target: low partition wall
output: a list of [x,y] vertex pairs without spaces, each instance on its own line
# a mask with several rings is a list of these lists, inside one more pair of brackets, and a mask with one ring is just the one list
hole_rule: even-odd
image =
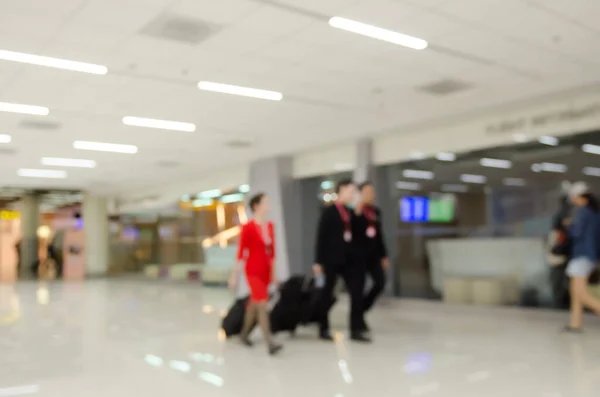
[[[514,284],[520,301],[525,291],[534,291],[537,296],[537,300],[542,306],[551,302],[551,289],[549,279],[549,269],[545,262],[545,242],[540,238],[468,238],[464,239],[441,239],[428,242],[427,248],[429,257],[431,285],[435,291],[443,295],[446,282],[459,279],[511,281],[505,285]],[[504,303],[517,303],[504,301]]]

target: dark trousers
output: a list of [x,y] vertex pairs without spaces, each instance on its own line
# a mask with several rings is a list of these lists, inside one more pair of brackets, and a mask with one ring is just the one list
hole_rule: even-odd
[[365,271],[362,266],[354,265],[324,265],[325,279],[325,284],[321,292],[318,306],[321,314],[320,329],[322,332],[329,331],[330,327],[329,320],[329,314],[335,286],[339,277],[343,278],[349,294],[351,302],[350,319],[350,328],[351,332],[358,332],[362,331],[364,321],[363,316],[364,312],[363,305],[363,296],[365,277]]
[[550,272],[550,279],[552,288],[552,292],[553,304],[555,308],[560,309],[564,309],[569,307],[569,293],[568,278],[566,274],[566,262],[565,264],[558,266],[551,267]]
[[372,281],[372,285],[370,289],[366,294],[364,298],[363,304],[363,308],[365,312],[371,309],[377,299],[382,293],[385,287],[386,280],[385,277],[385,272],[379,260],[372,260],[368,262],[366,269],[366,273],[370,276]]

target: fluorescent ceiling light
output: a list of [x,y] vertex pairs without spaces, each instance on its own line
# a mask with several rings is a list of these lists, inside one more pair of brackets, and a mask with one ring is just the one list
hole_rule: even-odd
[[138,149],[136,146],[132,145],[120,144],[108,143],[85,141],[76,141],[72,144],[75,149],[95,151],[108,152],[129,154],[133,154],[137,153]]
[[12,103],[0,102],[0,111],[23,114],[34,115],[45,116],[49,115],[49,110],[47,107],[19,104]]
[[96,168],[96,162],[92,160],[82,159],[58,158],[45,157],[41,159],[41,164],[47,166],[71,167],[84,168]]
[[330,26],[354,33],[399,45],[417,50],[422,50],[428,47],[427,41],[422,39],[381,28],[363,23],[340,17],[334,17],[329,20]]
[[179,131],[188,132],[192,132],[196,131],[196,125],[192,123],[172,121],[155,119],[136,117],[130,116],[125,116],[122,121],[125,125],[142,127],[158,129]]
[[402,181],[398,181],[396,184],[396,188],[402,190],[411,190],[415,191],[421,189],[421,185],[419,183],[413,182]]
[[441,152],[436,154],[436,159],[437,159],[441,161],[454,161],[456,160],[456,156],[454,153],[448,152]]
[[198,195],[199,198],[216,198],[221,196],[222,195],[222,191],[219,189],[211,189],[213,190],[209,190],[201,192]]
[[12,137],[10,135],[6,134],[0,134],[0,143],[10,143],[12,141]]
[[561,164],[544,162],[545,163],[537,163],[532,165],[531,169],[535,172],[544,172],[563,173],[567,172],[568,168],[565,164]]
[[421,160],[427,158],[427,156],[425,153],[421,152],[412,152],[410,156],[411,159],[416,160]]
[[205,81],[198,82],[198,88],[202,90],[222,93],[248,97],[276,101],[281,101],[283,97],[282,93],[278,92],[259,89],[238,86],[218,83]]
[[3,50],[0,50],[0,60],[10,61],[34,65],[61,69],[79,72],[101,75],[106,75],[108,71],[106,66],[80,62],[49,57]]
[[582,146],[582,150],[587,153],[594,154],[600,154],[600,146],[596,145],[589,144],[585,144]]
[[214,200],[209,198],[204,198],[200,199],[197,199],[192,202],[193,206],[193,207],[197,208],[210,206],[214,204]]
[[482,184],[486,183],[487,179],[486,177],[482,175],[466,174],[462,174],[460,177],[461,181],[467,183]]
[[503,181],[506,186],[512,186],[519,187],[526,186],[526,182],[525,179],[519,178],[505,178]]
[[222,196],[220,200],[223,203],[231,203],[240,202],[244,200],[244,195],[242,194],[230,194],[228,195]]
[[434,179],[434,173],[430,171],[419,170],[405,169],[407,170],[403,170],[403,175],[405,178],[420,179],[424,179],[429,180]]
[[444,184],[446,185],[442,185],[441,190],[445,192],[458,193],[464,193],[468,191],[468,187],[467,185],[455,184]]
[[594,167],[586,167],[583,169],[583,173],[586,175],[591,176],[600,177],[600,168]]
[[480,164],[485,167],[508,169],[512,167],[512,162],[508,160],[499,159],[487,158],[483,158],[480,160]]
[[34,394],[38,393],[40,389],[38,385],[28,385],[24,386],[19,386],[3,388],[0,388],[0,396],[4,397],[5,396],[16,396]]
[[250,190],[250,185],[246,184],[242,184],[244,185],[240,185],[238,190],[242,193],[248,193]]
[[33,169],[18,169],[17,174],[22,177],[43,178],[63,179],[67,177],[66,171],[62,170]]
[[543,144],[550,146],[558,146],[559,142],[559,139],[555,137],[551,136],[543,136],[538,138],[538,141]]

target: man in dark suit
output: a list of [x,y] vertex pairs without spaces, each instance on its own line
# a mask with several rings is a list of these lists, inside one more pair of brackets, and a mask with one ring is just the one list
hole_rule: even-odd
[[[367,274],[372,278],[372,286],[364,298],[363,305],[365,313],[372,308],[376,300],[384,290],[385,284],[385,271],[389,268],[390,264],[387,254],[381,223],[381,211],[375,204],[375,190],[373,184],[368,181],[363,183],[359,186],[360,194],[360,199],[357,209],[361,214],[358,219],[359,229],[359,233],[363,234],[366,238],[362,246],[358,256],[359,260],[364,260]],[[364,331],[369,332],[369,328],[365,322],[363,326]]]
[[333,340],[330,330],[329,321],[329,311],[333,297],[333,293],[338,277],[343,277],[351,300],[350,328],[352,340],[362,342],[371,342],[364,332],[363,299],[365,270],[363,261],[356,260],[356,255],[364,239],[364,234],[358,233],[359,224],[358,218],[350,207],[354,200],[356,188],[352,180],[343,180],[338,183],[336,189],[337,199],[334,204],[324,209],[319,222],[316,245],[316,257],[313,269],[317,280],[317,284],[321,284],[322,290],[317,308],[319,312],[320,339],[329,341]]

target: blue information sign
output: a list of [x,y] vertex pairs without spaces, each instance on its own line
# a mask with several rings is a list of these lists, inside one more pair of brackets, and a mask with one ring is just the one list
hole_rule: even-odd
[[404,222],[427,222],[429,218],[429,198],[425,197],[416,197],[403,197],[400,202],[400,208],[401,220]]

